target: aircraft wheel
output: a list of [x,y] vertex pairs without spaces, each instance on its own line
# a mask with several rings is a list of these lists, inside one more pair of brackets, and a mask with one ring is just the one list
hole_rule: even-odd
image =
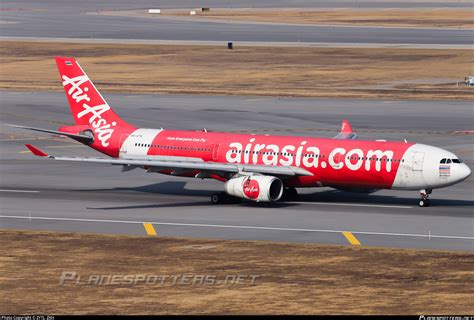
[[426,207],[430,206],[430,195],[432,192],[431,188],[426,190],[420,190],[420,193],[421,199],[419,202],[419,206],[422,207]]
[[285,188],[283,193],[282,200],[285,201],[293,201],[297,200],[298,196],[298,193],[296,189],[292,187],[288,187],[290,188]]
[[225,192],[218,192],[211,195],[211,203],[214,204],[222,204],[233,203],[237,203],[241,201],[241,199],[229,195]]
[[211,203],[214,204],[221,204],[225,202],[225,196],[224,198],[225,193],[223,192],[218,192],[220,193],[215,193],[211,195]]
[[430,200],[428,199],[423,199],[419,201],[419,206],[422,207],[429,207],[430,205]]

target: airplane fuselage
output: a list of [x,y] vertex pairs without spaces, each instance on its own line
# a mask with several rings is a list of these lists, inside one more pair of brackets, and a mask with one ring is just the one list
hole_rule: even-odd
[[348,121],[344,120],[338,135],[332,139],[323,138],[224,133],[203,131],[186,131],[136,128],[118,116],[108,104],[74,58],[57,56],[56,60],[75,125],[62,127],[57,130],[23,127],[31,130],[64,135],[87,145],[111,157],[110,159],[51,156],[30,145],[26,145],[35,155],[63,161],[107,163],[123,166],[123,170],[142,168],[151,172],[187,177],[210,178],[226,182],[224,195],[216,194],[210,197],[213,203],[222,203],[228,195],[235,198],[257,201],[275,201],[296,196],[296,187],[314,187],[327,186],[342,189],[359,190],[390,189],[420,190],[420,206],[428,206],[431,189],[444,187],[460,182],[471,174],[469,167],[460,161],[456,155],[443,149],[418,143],[358,140]]
[[[443,149],[418,143],[359,140],[341,140],[322,138],[241,134],[198,131],[183,131],[156,129],[136,129],[129,133],[121,133],[117,144],[118,150],[107,150],[109,155],[124,158],[140,158],[158,156],[201,158],[203,161],[249,165],[289,166],[302,168],[310,172],[313,176],[299,176],[285,180],[285,186],[298,187],[308,187],[327,186],[344,188],[391,189],[404,189],[411,190],[440,188],[456,183],[465,178],[469,168],[463,163],[440,164],[442,159],[458,159],[455,155]],[[195,171],[176,172],[163,169],[160,173],[191,177],[197,175]],[[97,149],[101,151],[101,141],[97,141]],[[225,177],[221,177],[224,182]]]

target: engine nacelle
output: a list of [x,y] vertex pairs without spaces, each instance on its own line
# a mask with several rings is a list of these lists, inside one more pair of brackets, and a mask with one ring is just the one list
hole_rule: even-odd
[[225,184],[225,190],[227,194],[237,197],[259,202],[269,202],[278,201],[282,196],[284,187],[282,181],[278,178],[271,176],[258,175],[256,176],[242,176],[228,180]]

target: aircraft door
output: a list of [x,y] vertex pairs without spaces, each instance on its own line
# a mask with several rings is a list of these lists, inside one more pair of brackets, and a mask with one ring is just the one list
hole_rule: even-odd
[[414,152],[413,156],[412,169],[414,171],[422,171],[423,169],[424,152]]
[[218,160],[218,156],[219,144],[215,144],[213,147],[212,152],[212,159],[213,161],[217,161]]
[[126,156],[128,150],[126,141],[129,136],[129,134],[121,134],[120,140],[119,143],[120,148],[119,153],[119,157],[122,158]]

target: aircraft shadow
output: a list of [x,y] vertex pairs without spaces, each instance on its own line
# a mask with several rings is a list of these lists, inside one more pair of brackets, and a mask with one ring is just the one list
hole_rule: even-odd
[[[328,190],[326,191],[319,191],[309,194],[303,194],[299,195],[299,201],[306,202],[324,202],[364,204],[385,205],[396,205],[417,206],[418,202],[418,197],[401,197],[396,195],[396,191],[394,191],[394,195],[379,195],[375,193],[367,194],[355,192],[336,190]],[[470,200],[463,200],[447,199],[437,198],[436,195],[431,197],[431,207],[445,206],[458,207],[474,206],[474,201]]]
[[[305,205],[300,202],[316,203],[321,202],[351,204],[396,205],[417,206],[418,200],[415,196],[410,198],[393,195],[379,195],[375,193],[370,194],[345,191],[333,189],[325,190],[318,190],[312,193],[300,194],[296,201],[265,203],[257,203],[244,201],[240,203],[221,205],[224,206],[237,205],[252,208],[280,208]],[[187,181],[168,181],[143,186],[133,187],[123,187],[107,189],[80,190],[83,192],[131,192],[126,198],[130,197],[131,193],[154,194],[179,196],[202,197],[207,199],[204,201],[182,201],[174,203],[161,204],[153,204],[129,206],[123,206],[92,208],[87,209],[115,210],[124,209],[161,208],[184,207],[203,207],[211,205],[208,197],[217,190],[194,190],[186,188]],[[432,207],[459,207],[474,206],[474,201],[466,200],[440,199],[432,196]]]
[[[208,201],[201,201],[197,202],[184,202],[161,204],[153,204],[143,205],[125,206],[103,207],[88,207],[85,209],[96,210],[116,210],[139,209],[149,209],[166,208],[199,207],[208,207],[213,205]],[[265,203],[258,204],[249,202],[240,202],[242,203],[226,204],[216,205],[216,207],[223,208],[230,206],[245,206],[259,209],[260,208],[283,208],[295,206],[299,204],[281,202]]]
[[[191,201],[162,204],[153,204],[126,206],[100,207],[89,207],[86,209],[105,210],[136,209],[159,208],[188,207],[205,207],[211,205],[209,198],[212,193],[216,192],[216,190],[191,190],[185,188],[187,182],[177,181],[168,181],[144,186],[107,189],[81,190],[83,192],[112,192],[116,191],[123,192],[135,192],[151,194],[200,197],[205,197],[206,201]],[[262,203],[248,202],[243,201],[239,203],[229,204],[223,204],[218,206],[232,206],[239,205],[258,208],[281,208],[286,207],[297,206],[299,204],[283,202]]]
[[204,189],[197,190],[185,189],[187,182],[183,181],[167,181],[143,186],[135,187],[119,187],[107,189],[90,189],[78,190],[84,192],[113,192],[117,191],[122,192],[136,192],[156,194],[171,195],[187,196],[208,197],[217,190],[202,190]]

